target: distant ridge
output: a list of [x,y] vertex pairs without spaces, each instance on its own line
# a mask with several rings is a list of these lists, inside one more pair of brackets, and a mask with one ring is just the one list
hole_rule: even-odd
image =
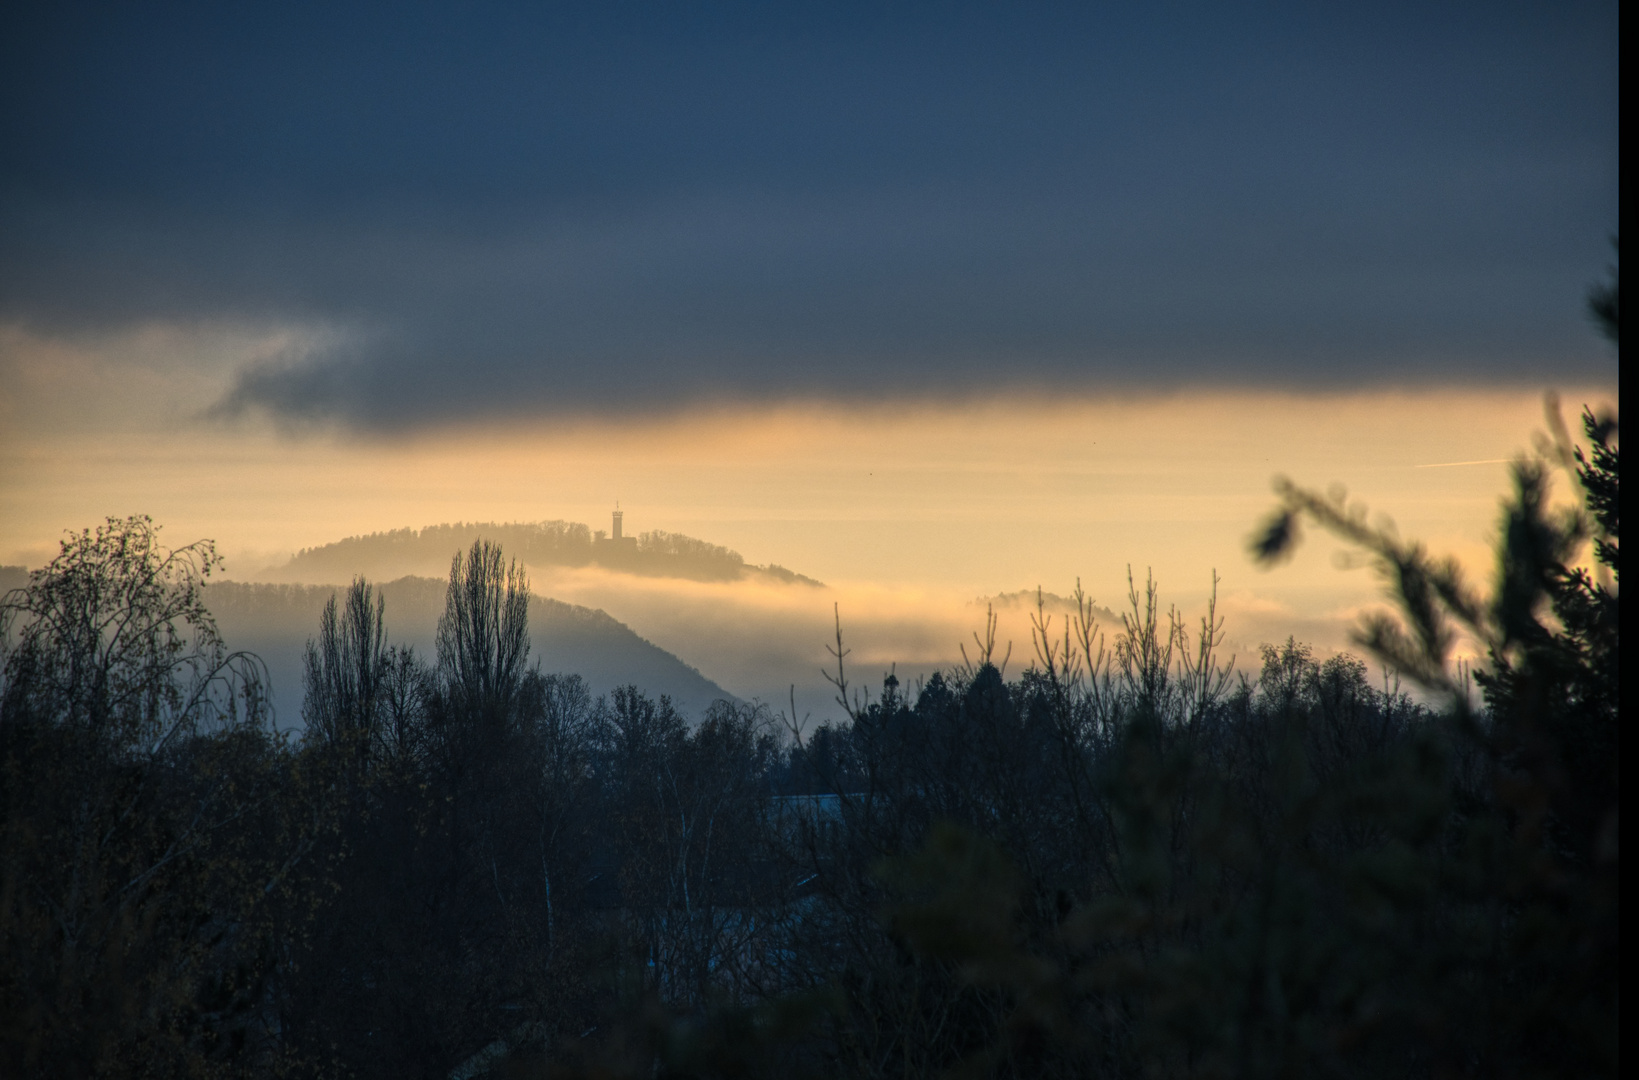
[[777,565],[750,565],[734,550],[680,534],[654,530],[637,535],[624,544],[611,544],[584,524],[562,521],[514,523],[447,523],[418,529],[406,528],[353,537],[298,552],[289,562],[260,571],[252,576],[270,582],[342,584],[359,572],[380,580],[412,575],[445,575],[453,555],[481,538],[499,543],[508,556],[534,566],[600,566],[630,574],[704,581],[735,581],[754,577],[817,587],[822,583]]
[[[972,603],[975,607],[985,605],[1001,611],[1036,611],[1039,602],[1047,614],[1077,615],[1077,602],[1074,596],[1066,596],[1043,590],[1027,589],[976,598]],[[1121,616],[1109,608],[1091,602],[1089,613],[1098,621],[1108,626],[1121,626]]]
[[[684,714],[697,718],[713,701],[738,699],[674,655],[649,642],[605,612],[532,595],[528,610],[531,664],[538,662],[543,673],[581,674],[595,696],[623,685],[635,685],[654,696],[668,695]],[[256,652],[268,665],[280,726],[299,725],[302,690],[302,657],[307,639],[317,634],[320,613],[326,600],[337,591],[335,586],[218,582],[206,586],[205,600],[230,648]],[[378,585],[385,602],[385,622],[390,643],[413,646],[429,660],[433,657],[436,623],[444,606],[446,581],[425,577],[403,577]]]

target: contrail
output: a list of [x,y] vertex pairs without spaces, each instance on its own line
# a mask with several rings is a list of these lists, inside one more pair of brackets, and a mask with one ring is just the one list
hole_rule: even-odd
[[1423,464],[1412,466],[1419,469],[1452,467],[1502,463],[1506,463],[1512,459],[1487,459],[1483,460],[1464,461],[1443,463]]

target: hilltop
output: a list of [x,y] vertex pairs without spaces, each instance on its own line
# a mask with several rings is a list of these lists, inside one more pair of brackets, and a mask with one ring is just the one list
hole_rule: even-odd
[[286,563],[257,572],[253,577],[265,582],[343,583],[360,573],[381,581],[409,575],[444,576],[452,556],[481,538],[499,543],[507,555],[531,566],[599,566],[630,574],[714,582],[759,578],[818,587],[822,583],[774,564],[762,566],[747,563],[737,551],[681,534],[654,530],[629,537],[612,539],[582,523],[555,521],[500,523],[453,523],[372,533],[302,550]]

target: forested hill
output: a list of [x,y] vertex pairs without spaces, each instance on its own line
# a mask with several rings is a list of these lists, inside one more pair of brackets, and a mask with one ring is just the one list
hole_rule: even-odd
[[649,530],[623,543],[610,542],[584,524],[562,521],[525,523],[459,523],[396,530],[352,537],[299,552],[287,563],[258,572],[255,576],[262,581],[343,584],[359,573],[380,581],[408,575],[446,576],[452,556],[481,538],[499,543],[508,556],[534,566],[601,566],[628,573],[704,581],[732,581],[755,576],[795,584],[820,585],[817,581],[776,565],[760,566],[749,564],[734,550],[676,533]]
[[[716,699],[735,701],[735,697],[674,655],[654,645],[603,611],[532,595],[528,611],[532,663],[537,659],[543,672],[580,674],[596,696],[622,685],[636,685],[653,696],[668,695],[684,714],[696,718]],[[300,723],[303,652],[307,639],[318,634],[320,612],[335,587],[221,582],[207,585],[206,600],[229,647],[255,652],[268,664],[280,726],[287,727]],[[385,623],[390,643],[415,646],[429,660],[433,658],[436,624],[445,602],[446,581],[422,577],[403,577],[380,585],[385,601]]]

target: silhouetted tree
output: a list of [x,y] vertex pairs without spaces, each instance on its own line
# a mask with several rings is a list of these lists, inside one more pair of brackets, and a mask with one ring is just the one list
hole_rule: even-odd
[[[1364,508],[1280,482],[1281,506],[1254,544],[1260,558],[1277,559],[1295,542],[1299,520],[1311,521],[1366,551],[1389,582],[1401,617],[1377,616],[1361,627],[1364,646],[1452,702],[1450,742],[1472,762],[1455,787],[1459,810],[1447,841],[1468,858],[1456,860],[1471,900],[1485,898],[1468,931],[1437,950],[1459,976],[1423,986],[1431,1013],[1465,1018],[1446,1032],[1442,1055],[1494,1073],[1569,1070],[1586,1074],[1615,1072],[1617,1062],[1619,819],[1619,461],[1616,418],[1583,413],[1590,454],[1571,445],[1552,395],[1547,410],[1551,437],[1539,441],[1539,456],[1515,461],[1512,498],[1504,507],[1493,594],[1485,599],[1470,589],[1457,566],[1366,522]],[[1475,672],[1487,708],[1476,713],[1449,659],[1460,632],[1484,648],[1487,662]],[[1615,270],[1590,302],[1614,345],[1617,341]],[[1562,468],[1581,497],[1568,513],[1551,507],[1548,491],[1554,467]],[[1598,574],[1577,562],[1590,541]]]
[[394,699],[389,683],[393,661],[386,644],[384,618],[385,602],[362,577],[357,577],[346,593],[339,619],[336,598],[331,596],[322,612],[318,639],[309,639],[305,650],[303,716],[309,736],[342,747],[359,762],[364,760],[389,727],[400,728],[388,714]]
[[528,581],[518,562],[505,563],[500,547],[479,539],[466,554],[457,553],[452,562],[444,612],[439,621],[437,633],[437,666],[452,709],[472,721],[494,726],[505,724],[520,688],[529,649],[527,622]]
[[0,603],[5,649],[0,668],[0,1018],[0,1073],[22,1076],[206,1075],[214,1070],[267,1064],[276,1055],[261,1006],[266,977],[267,911],[311,844],[314,822],[302,812],[287,751],[267,726],[260,665],[254,657],[228,652],[202,602],[202,585],[220,562],[208,541],[167,551],[149,519],[133,516],[68,538],[56,558]]

